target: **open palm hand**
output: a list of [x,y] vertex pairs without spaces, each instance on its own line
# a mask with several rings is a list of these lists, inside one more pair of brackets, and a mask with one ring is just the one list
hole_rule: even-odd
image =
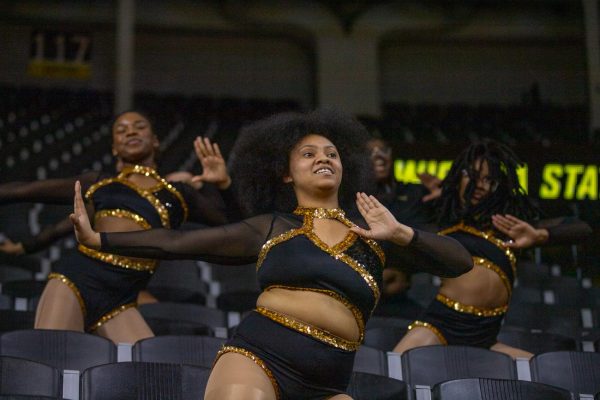
[[411,228],[399,223],[390,211],[384,206],[373,196],[369,196],[364,193],[357,193],[356,203],[359,211],[369,226],[369,229],[364,229],[357,226],[351,228],[352,231],[368,239],[383,240],[393,241],[398,244],[405,245],[409,243],[413,233]]
[[212,142],[207,138],[197,137],[194,142],[194,149],[203,169],[202,175],[199,175],[192,178],[192,182],[207,182],[216,184],[221,189],[225,189],[230,185],[231,181],[225,161],[222,155],[218,144]]
[[540,241],[540,231],[527,222],[508,214],[506,215],[498,215],[500,214],[492,216],[492,224],[501,232],[512,239],[505,244],[509,247],[522,249],[537,245]]
[[77,241],[87,247],[98,249],[100,248],[100,235],[92,229],[91,225],[85,206],[81,193],[81,186],[79,180],[75,184],[74,207],[74,211],[70,215],[70,219],[73,224]]

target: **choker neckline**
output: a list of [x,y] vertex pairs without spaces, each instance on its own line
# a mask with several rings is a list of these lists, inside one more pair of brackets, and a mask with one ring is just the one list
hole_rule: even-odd
[[325,219],[345,219],[345,212],[340,208],[334,208],[330,209],[319,207],[315,208],[305,207],[298,206],[293,212],[294,214],[299,215],[306,216],[310,216],[314,218]]

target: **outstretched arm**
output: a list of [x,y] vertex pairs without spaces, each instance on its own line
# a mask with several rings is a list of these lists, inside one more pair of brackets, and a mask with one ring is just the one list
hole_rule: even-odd
[[18,255],[34,253],[43,249],[49,246],[56,241],[73,233],[73,228],[70,220],[68,217],[55,224],[46,226],[41,232],[34,236],[23,240],[20,242],[13,242],[11,239],[7,238],[0,244],[0,252],[11,255]]
[[414,266],[425,271],[444,277],[455,277],[469,271],[473,265],[471,256],[465,248],[456,240],[424,231],[412,228],[397,221],[393,215],[373,196],[368,196],[363,193],[358,193],[356,203],[360,212],[369,226],[369,230],[356,227],[350,229],[363,237],[378,240],[385,240],[395,244],[388,257],[388,264],[391,266],[400,264]]
[[503,215],[492,215],[492,224],[500,231],[512,239],[506,242],[507,247],[516,248],[526,248],[534,246],[547,245],[570,244],[575,244],[591,235],[592,231],[588,224],[577,219],[571,218],[558,218],[538,221],[535,227],[527,222],[509,214]]
[[75,181],[79,180],[85,189],[98,180],[100,173],[96,172],[89,172],[77,177],[44,180],[28,182],[12,182],[0,185],[0,204],[5,204],[21,202],[37,202],[49,204],[70,204],[72,200],[72,188]]
[[75,186],[74,211],[69,217],[73,223],[77,240],[85,246],[111,253],[136,257],[166,259],[195,259],[224,264],[246,264],[256,261],[258,255],[272,228],[274,217],[270,215],[261,215],[238,223],[225,225],[218,227],[183,231],[163,229],[118,233],[100,233],[93,230],[86,212],[80,190],[78,182]]

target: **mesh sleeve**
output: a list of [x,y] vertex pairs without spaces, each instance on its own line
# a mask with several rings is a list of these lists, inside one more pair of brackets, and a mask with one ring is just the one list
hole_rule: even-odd
[[443,277],[456,277],[470,270],[473,265],[472,258],[470,254],[459,242],[452,238],[438,235],[434,233],[419,229],[414,229],[415,234],[411,242],[406,246],[387,246],[389,252],[387,266],[393,268],[400,269],[408,267],[411,271],[418,272],[426,272]]
[[585,222],[573,217],[564,217],[559,218],[540,220],[536,225],[537,228],[542,228],[547,230],[549,234],[548,240],[543,244],[546,245],[577,244],[585,239],[592,234],[592,228]]
[[101,251],[135,257],[163,259],[193,259],[222,264],[240,265],[255,262],[263,245],[273,228],[275,216],[269,214],[265,214],[235,223],[217,227],[196,229],[184,231],[178,230],[156,229],[142,231],[119,233],[101,233],[102,242]]

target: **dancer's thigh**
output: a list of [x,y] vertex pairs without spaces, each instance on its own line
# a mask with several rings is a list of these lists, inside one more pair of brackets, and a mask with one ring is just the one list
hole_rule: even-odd
[[270,379],[263,370],[249,358],[241,354],[230,352],[222,355],[214,366],[209,379],[205,395],[205,400],[276,400],[276,395],[275,390]]

